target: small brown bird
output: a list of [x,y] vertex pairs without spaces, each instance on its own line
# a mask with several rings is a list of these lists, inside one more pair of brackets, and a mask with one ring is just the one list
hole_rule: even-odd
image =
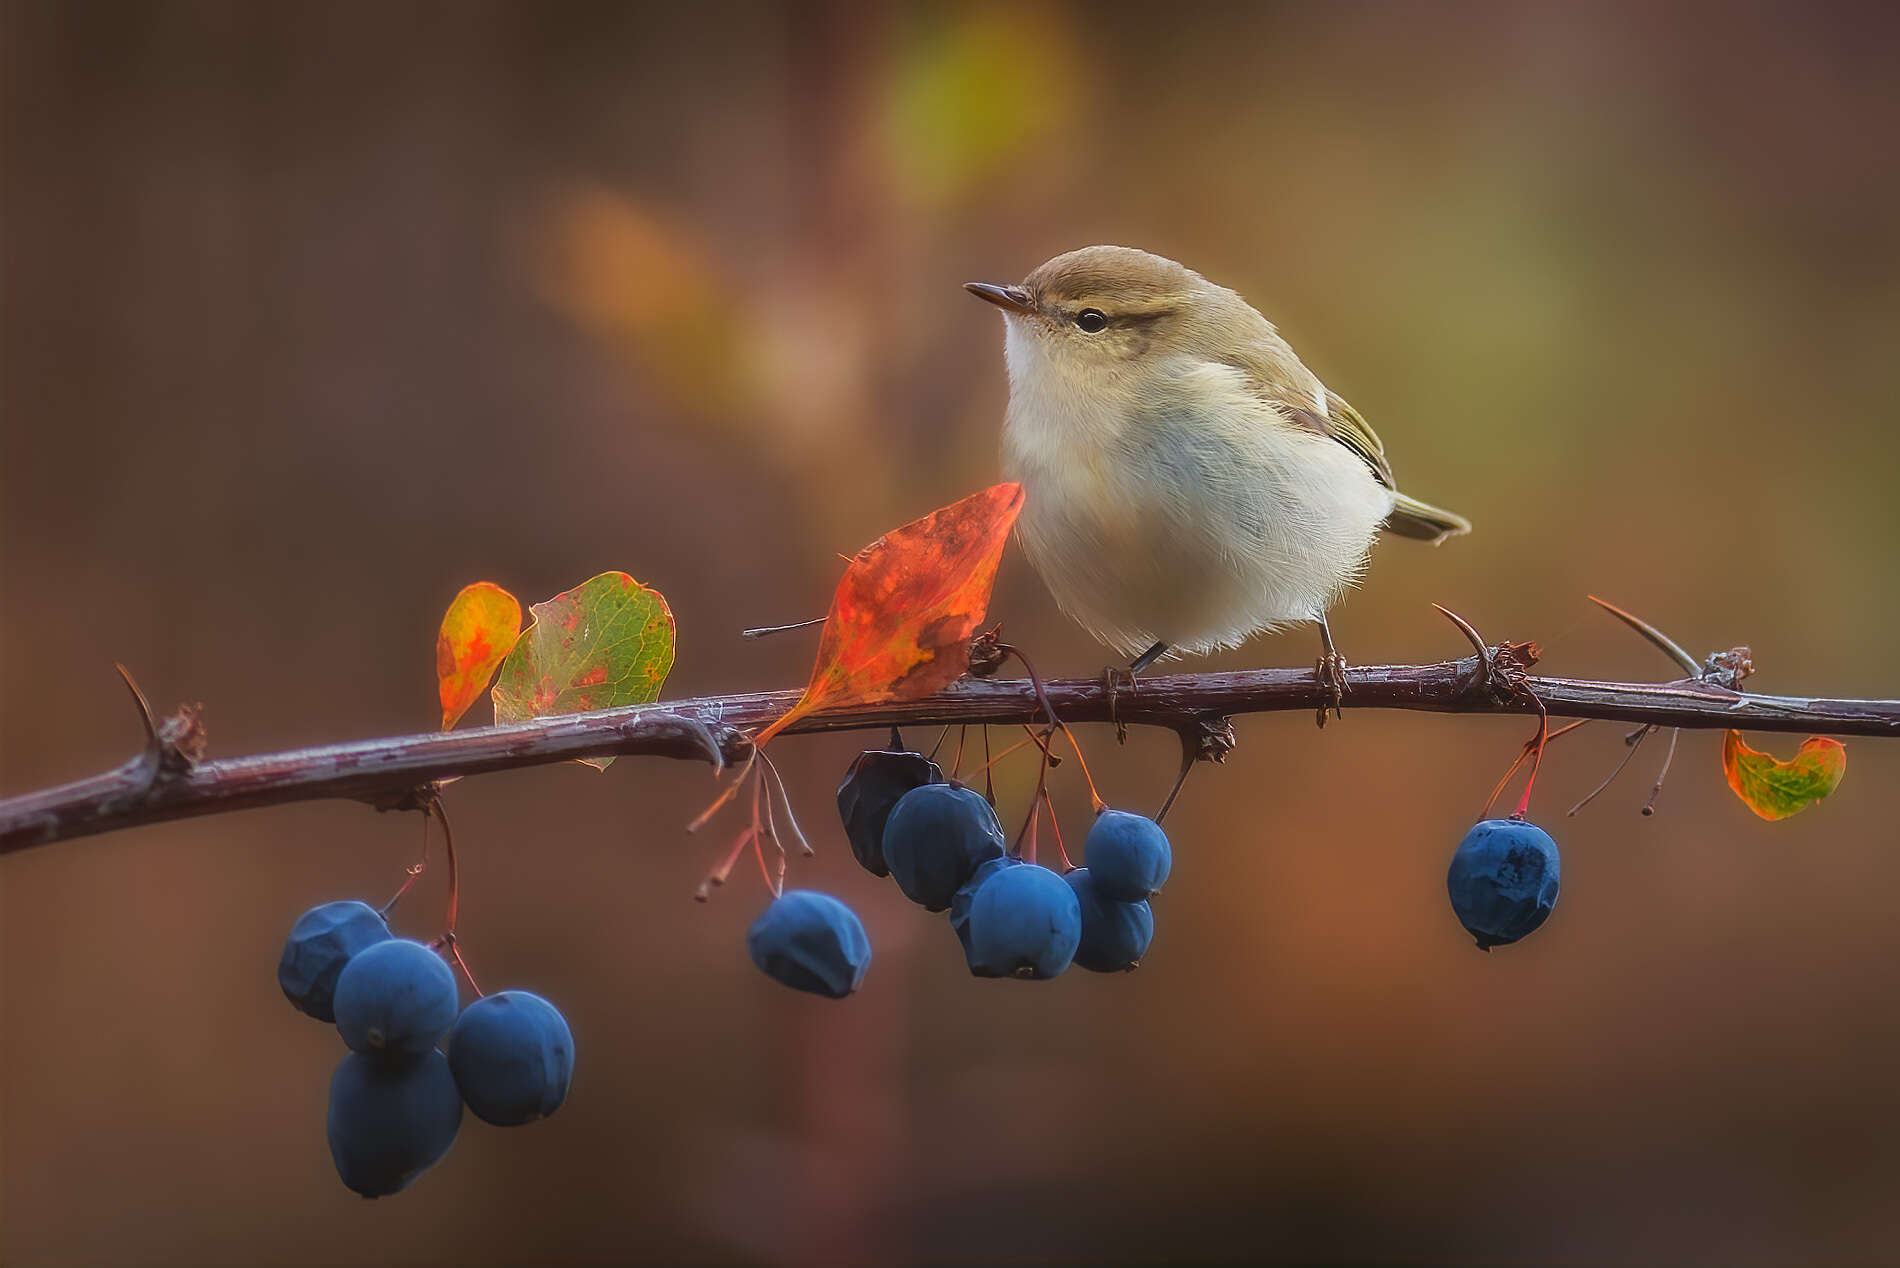
[[1096,637],[1132,659],[1131,676],[1172,651],[1202,654],[1302,620],[1317,622],[1324,650],[1317,669],[1339,707],[1346,665],[1333,646],[1326,612],[1360,577],[1380,530],[1435,543],[1471,528],[1466,519],[1398,493],[1383,445],[1366,421],[1306,367],[1271,323],[1237,294],[1164,257],[1125,247],[1094,246],[1059,255],[1034,270],[1020,286],[970,282],[966,289],[1004,310],[1010,398],[1002,439],[1005,473],[1028,491],[1019,529],[1024,549],[1062,608]]

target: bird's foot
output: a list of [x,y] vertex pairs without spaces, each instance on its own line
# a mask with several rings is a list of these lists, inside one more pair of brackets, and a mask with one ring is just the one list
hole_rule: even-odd
[[1316,664],[1316,676],[1321,686],[1328,693],[1328,700],[1317,707],[1316,720],[1321,729],[1326,725],[1329,708],[1335,717],[1343,718],[1343,699],[1349,689],[1346,677],[1347,661],[1337,652],[1329,648],[1319,658]]
[[1115,728],[1118,745],[1126,743],[1127,725],[1119,718],[1118,703],[1121,689],[1125,685],[1130,695],[1138,694],[1138,673],[1134,668],[1111,665],[1104,669],[1102,678],[1104,691],[1108,698],[1109,708],[1109,719]]

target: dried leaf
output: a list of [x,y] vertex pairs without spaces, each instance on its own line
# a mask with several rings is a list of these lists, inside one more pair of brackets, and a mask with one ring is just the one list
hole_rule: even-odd
[[966,646],[987,611],[1001,552],[1024,501],[1021,485],[1007,482],[983,491],[885,534],[853,557],[833,598],[811,678],[800,702],[757,737],[761,744],[796,718],[820,709],[929,696],[954,681],[967,669]]
[[[622,572],[607,572],[531,608],[534,620],[503,663],[492,693],[496,723],[523,721],[540,716],[596,710],[650,702],[657,698],[675,656],[675,623],[664,597]],[[612,757],[579,759],[604,771]]]
[[449,605],[441,624],[435,652],[443,730],[451,729],[485,689],[496,669],[518,640],[521,626],[521,608],[514,595],[491,582],[478,582],[464,588]]
[[1738,797],[1761,818],[1772,820],[1787,818],[1826,797],[1838,787],[1845,773],[1845,746],[1834,739],[1813,736],[1804,741],[1793,759],[1783,761],[1749,746],[1738,731],[1727,731],[1723,749],[1723,763],[1728,782]]

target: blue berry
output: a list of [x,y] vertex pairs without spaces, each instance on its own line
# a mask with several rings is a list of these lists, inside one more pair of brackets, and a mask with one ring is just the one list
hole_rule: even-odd
[[327,1127],[328,1144],[339,1176],[348,1188],[370,1199],[399,1192],[446,1153],[458,1132],[463,1104],[445,1056],[433,1050],[417,1061],[395,1066],[353,1052],[345,1055],[331,1082]]
[[574,1069],[574,1044],[570,1029],[560,1012],[540,996],[524,991],[503,991],[475,1001],[464,1010],[449,1034],[447,1061],[467,1108],[483,1120],[497,1126],[521,1125],[549,1116],[559,1108],[567,1095]]
[[404,939],[391,939],[366,948],[351,959],[338,978],[334,1000],[337,1027],[347,1045],[359,1053],[402,1060],[427,1054],[457,1018],[458,992],[452,969],[438,953],[421,943]]
[[1560,861],[1556,844],[1544,830],[1518,819],[1480,821],[1468,832],[1455,853],[1447,875],[1447,889],[1456,915],[1481,949],[1513,943],[1537,929],[1547,919],[1557,900],[1560,886]]
[[834,897],[813,891],[791,890],[775,900],[754,922],[747,934],[748,951],[754,963],[769,976],[795,989],[834,998],[845,998],[860,986],[871,958],[870,942],[856,913]]
[[903,794],[889,815],[883,838],[884,858],[904,895],[931,911],[943,911],[981,863],[1004,855],[1004,835],[993,810],[977,790],[932,783]]
[[1098,816],[1085,841],[1084,857],[1098,892],[1107,898],[1128,902],[1144,901],[1159,891],[1170,875],[1173,857],[1167,837],[1154,821],[1127,811],[1105,810]]
[[883,832],[891,811],[900,797],[916,787],[944,782],[940,767],[919,753],[899,750],[862,752],[853,763],[837,792],[839,813],[854,855],[864,868],[880,878],[891,874],[883,853]]
[[977,889],[969,914],[972,973],[987,977],[1053,978],[1067,969],[1075,954],[1081,933],[1081,913],[1075,893],[1062,878],[1046,868],[1034,865],[999,869]]
[[361,901],[349,900],[325,903],[303,913],[294,924],[285,945],[278,968],[279,985],[292,1004],[308,1016],[334,1023],[333,998],[337,980],[349,958],[367,947],[392,936],[381,914]]
[[1026,866],[1023,860],[1005,855],[980,864],[972,876],[955,894],[949,908],[950,922],[962,945],[968,962],[975,968],[969,926],[970,914],[976,894],[984,883],[998,872],[1008,868]]
[[1081,933],[1074,959],[1076,965],[1090,971],[1107,973],[1133,970],[1152,943],[1154,919],[1150,903],[1145,900],[1131,903],[1105,898],[1100,894],[1089,867],[1070,871],[1064,878],[1076,895],[1080,911]]

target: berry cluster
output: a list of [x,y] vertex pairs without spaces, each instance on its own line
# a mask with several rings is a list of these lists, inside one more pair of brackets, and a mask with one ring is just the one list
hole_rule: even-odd
[[573,1074],[574,1046],[568,1024],[550,1003],[527,991],[506,991],[479,998],[458,1013],[459,995],[453,969],[435,948],[391,934],[383,913],[358,900],[328,902],[306,912],[294,923],[278,966],[279,983],[290,1002],[306,1015],[335,1024],[349,1050],[332,1079],[327,1132],[332,1157],[344,1185],[370,1199],[401,1191],[445,1154],[458,1132],[464,1105],[480,1119],[499,1126],[521,1125],[552,1114],[564,1101]]
[[[893,749],[860,753],[837,792],[840,816],[854,856],[872,874],[891,877],[905,896],[932,912],[946,911],[974,976],[1052,979],[1074,964],[1094,972],[1133,970],[1149,947],[1155,929],[1150,900],[1169,876],[1173,859],[1167,838],[1155,822],[1130,812],[1102,810],[1085,841],[1085,866],[1060,874],[1011,853],[992,805],[980,792],[945,778],[939,767],[920,753]],[[807,891],[790,891],[774,901],[752,926],[747,939],[752,959],[765,973],[794,988],[839,999],[858,988],[870,958],[870,947],[857,916],[835,898]]]

